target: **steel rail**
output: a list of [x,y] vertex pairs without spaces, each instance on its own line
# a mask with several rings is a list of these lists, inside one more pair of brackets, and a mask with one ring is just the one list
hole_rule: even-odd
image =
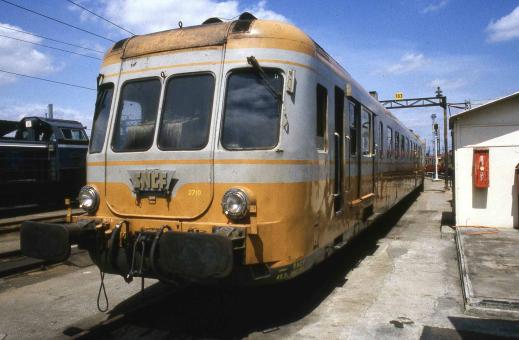
[[[0,278],[2,278],[13,275],[25,273],[35,269],[39,269],[44,268],[51,265],[58,265],[65,262],[49,261],[27,257],[22,254],[20,250],[15,250],[7,252],[0,254]],[[77,248],[72,248],[71,255],[75,255],[85,253],[87,252],[84,250],[80,250]]]
[[[63,222],[67,214],[66,210],[60,210],[56,211],[44,212],[27,215],[6,218],[0,219],[0,234],[9,233],[20,230],[21,224],[25,221],[36,221],[59,222]],[[85,212],[80,209],[72,209],[72,216],[76,216]]]

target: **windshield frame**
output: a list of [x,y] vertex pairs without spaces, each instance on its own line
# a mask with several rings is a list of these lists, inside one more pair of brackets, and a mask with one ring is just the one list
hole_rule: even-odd
[[223,102],[221,106],[222,107],[219,134],[219,143],[222,148],[227,151],[239,151],[272,150],[276,149],[279,145],[281,140],[282,120],[282,115],[285,103],[284,99],[286,80],[285,71],[279,67],[261,66],[265,71],[265,73],[273,71],[278,73],[281,77],[281,92],[282,96],[279,100],[272,94],[271,90],[267,88],[267,84],[263,84],[267,89],[270,94],[277,103],[278,107],[277,114],[278,112],[278,121],[276,142],[274,145],[265,147],[251,147],[229,148],[223,143],[226,114],[229,84],[229,80],[232,75],[237,73],[246,72],[256,73],[261,82],[263,82],[261,77],[253,67],[239,67],[231,69],[226,74],[223,92],[221,94]]

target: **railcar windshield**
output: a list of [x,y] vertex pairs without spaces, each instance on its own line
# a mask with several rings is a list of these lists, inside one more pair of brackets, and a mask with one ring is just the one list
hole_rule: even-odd
[[124,85],[122,90],[116,122],[113,135],[112,146],[113,150],[117,152],[145,151],[152,146],[161,88],[161,82],[157,79],[148,79],[128,82]]
[[90,153],[98,153],[102,150],[106,134],[110,110],[113,94],[113,84],[108,84],[101,87],[99,92],[93,121],[91,138],[90,143]]
[[69,140],[80,141],[87,140],[86,136],[83,131],[84,130],[79,129],[65,128],[61,128],[61,131],[65,139]]
[[[222,137],[222,145],[227,149],[233,150],[248,149],[270,149],[277,145],[279,137],[279,131],[281,103],[272,93],[270,88],[266,86],[263,79],[252,69],[236,70],[228,77],[224,114]],[[266,78],[275,91],[281,94],[283,86],[283,78],[280,72],[272,69],[264,69]]]
[[210,74],[198,74],[175,77],[168,81],[165,96],[163,113],[161,120],[158,144],[159,148],[165,150],[194,150],[204,148],[208,140],[211,114],[213,102],[214,88],[214,77]]

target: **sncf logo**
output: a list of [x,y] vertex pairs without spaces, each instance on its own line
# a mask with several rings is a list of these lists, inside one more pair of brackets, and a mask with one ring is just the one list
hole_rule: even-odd
[[176,170],[169,170],[148,169],[144,170],[130,170],[128,171],[133,190],[138,196],[144,193],[168,195],[171,193],[173,178]]

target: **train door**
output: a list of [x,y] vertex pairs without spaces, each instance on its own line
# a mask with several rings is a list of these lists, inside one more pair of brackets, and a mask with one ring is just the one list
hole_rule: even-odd
[[344,137],[343,139],[344,131],[343,121],[344,105],[344,92],[339,88],[335,86],[335,100],[334,141],[334,210],[336,214],[342,211],[344,202],[343,194],[344,156]]
[[361,151],[360,172],[361,176],[360,183],[360,191],[359,195],[364,207],[371,206],[375,195],[374,192],[374,164],[375,160],[374,153],[374,123],[373,125],[374,114],[363,107],[360,113],[360,142]]
[[360,197],[360,150],[359,135],[358,131],[360,126],[359,120],[360,114],[360,107],[356,102],[348,101],[348,115],[349,137],[348,169],[348,174],[349,204],[351,208],[355,207]]
[[382,160],[384,152],[384,128],[382,120],[375,114],[373,114],[373,121],[374,123],[372,128],[373,132],[374,149],[373,164],[373,187],[377,197],[382,197],[381,188],[381,174]]

